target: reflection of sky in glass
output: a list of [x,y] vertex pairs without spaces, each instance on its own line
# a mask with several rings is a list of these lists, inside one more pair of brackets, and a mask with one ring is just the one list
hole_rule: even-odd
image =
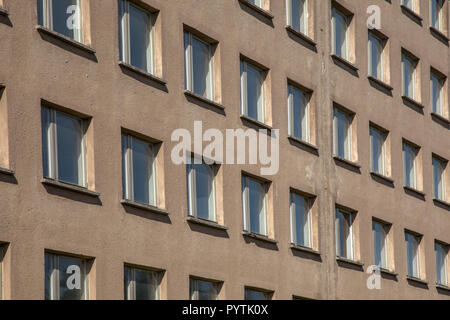
[[150,47],[150,17],[145,11],[141,10],[131,4],[129,7],[130,31],[130,54],[131,64],[137,68],[151,72],[151,61],[149,61],[149,57],[148,50]]
[[210,62],[210,49],[209,45],[199,40],[192,36],[192,48],[193,70],[193,89],[194,93],[212,99],[211,91],[210,74],[209,66]]
[[260,182],[256,181],[253,179],[248,178],[247,182],[249,194],[249,199],[250,221],[250,231],[255,233],[264,234],[266,233],[265,222],[266,216],[265,218],[264,205],[264,196],[263,187]]

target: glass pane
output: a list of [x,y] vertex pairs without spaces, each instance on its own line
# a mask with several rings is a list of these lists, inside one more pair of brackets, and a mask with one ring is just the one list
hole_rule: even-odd
[[151,22],[150,15],[146,12],[130,4],[129,9],[129,15],[130,25],[129,29],[130,43],[130,63],[134,66],[150,73],[152,72],[151,49]]
[[265,194],[264,190],[264,186],[259,182],[253,179],[248,178],[247,182],[249,197],[250,221],[250,231],[256,233],[264,235],[266,234],[266,221],[264,201]]
[[335,54],[347,60],[347,41],[346,37],[347,27],[347,19],[345,16],[335,9],[333,9],[334,31]]
[[132,300],[131,288],[132,278],[131,273],[131,269],[127,267],[125,267],[124,270],[124,299],[127,300]]
[[307,247],[311,247],[310,240],[310,230],[309,207],[309,200],[299,195],[294,194],[293,197],[295,212],[295,218],[294,216],[295,224],[295,229],[296,241],[299,245]]
[[380,267],[385,268],[387,268],[387,260],[386,235],[385,226],[380,223],[374,222],[373,223],[374,244],[375,256],[375,264]]
[[138,269],[134,269],[135,283],[135,294],[136,300],[158,300],[158,274],[154,272],[143,270]]
[[53,296],[53,292],[52,274],[54,269],[54,265],[53,260],[54,260],[54,256],[46,253],[45,256],[45,300],[52,300]]
[[259,121],[264,122],[264,116],[261,111],[262,111],[263,97],[263,85],[262,72],[258,69],[247,63],[247,115],[252,118]]
[[369,33],[369,57],[370,75],[378,79],[383,80],[382,67],[382,51],[383,49],[381,40],[372,34]]
[[211,83],[210,72],[211,74],[210,65],[210,46],[202,41],[199,40],[192,36],[192,47],[193,75],[193,90],[196,94],[212,99]]
[[83,160],[82,143],[82,125],[80,120],[63,113],[56,112],[57,140],[58,175],[59,180],[70,183],[83,186],[84,184]]
[[336,155],[342,158],[349,159],[350,161],[350,138],[349,134],[350,124],[348,115],[335,108],[334,114],[335,116],[335,131],[336,137],[335,142],[336,144],[335,149]]
[[403,145],[404,160],[405,174],[404,172],[405,180],[405,185],[409,187],[416,188],[415,164],[415,151],[412,147],[405,144]]
[[[64,35],[68,37],[76,40],[76,29],[82,27],[77,25],[77,14],[79,15],[76,10],[80,10],[77,3],[77,0],[52,0],[52,6],[53,30]],[[76,7],[70,7],[74,5]]]
[[408,233],[405,234],[407,245],[407,259],[408,275],[415,277],[418,277],[418,244],[417,240],[415,236]]
[[385,139],[384,134],[371,126],[370,130],[371,142],[371,152],[372,156],[371,159],[372,167],[372,171],[378,173],[385,174],[384,169],[384,143]]
[[415,97],[415,92],[414,88],[415,84],[414,77],[415,63],[409,58],[405,55],[402,56],[403,62],[403,85],[404,95],[414,99]]
[[196,280],[192,280],[192,284],[196,291],[195,293],[196,293],[197,300],[217,300],[217,284],[209,281]]
[[197,217],[200,218],[210,220],[215,220],[214,209],[213,178],[212,173],[213,175],[212,169],[209,165],[205,164],[194,164],[195,175],[196,197],[197,213]]
[[308,122],[307,109],[308,95],[302,91],[296,88],[292,87],[291,86],[292,104],[292,114],[293,122],[292,124],[293,136],[304,141],[308,141]]
[[80,259],[70,257],[62,256],[58,256],[59,284],[60,300],[81,300],[86,299],[85,294],[85,275],[84,262]]
[[434,158],[433,159],[433,171],[434,197],[437,199],[444,200],[443,187],[443,177],[444,167],[442,163],[438,159]]
[[250,289],[245,289],[245,300],[269,300],[269,294],[261,291],[252,290]]
[[431,88],[432,108],[433,112],[442,115],[442,103],[441,99],[442,89],[442,80],[438,77],[435,74],[431,73]]
[[307,33],[307,19],[306,0],[288,0],[291,1],[291,26],[296,30],[305,34]]
[[44,0],[37,0],[37,8],[38,24],[42,26],[44,26]]
[[132,156],[133,162],[133,183],[134,201],[146,204],[154,204],[150,202],[150,192],[151,170],[151,164],[150,145],[146,142],[139,140],[135,138],[132,138],[132,148],[133,152]]
[[50,129],[50,110],[47,108],[42,108],[41,111],[41,116],[42,126],[41,124],[42,132],[42,147],[43,167],[43,171],[44,177],[50,177],[50,170],[51,172],[49,160],[50,154],[49,145],[50,147],[50,141],[49,143],[50,135],[49,131]]

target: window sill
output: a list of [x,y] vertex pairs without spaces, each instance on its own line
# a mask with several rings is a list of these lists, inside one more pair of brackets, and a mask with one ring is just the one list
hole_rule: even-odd
[[317,146],[305,141],[298,138],[292,136],[288,136],[288,139],[293,142],[296,143],[300,144],[305,147],[314,151],[318,151],[320,149]]
[[415,22],[421,23],[423,20],[423,18],[417,13],[413,10],[402,4],[401,7],[402,10],[413,19],[417,21]]
[[153,75],[152,74],[133,66],[132,65],[122,61],[119,61],[119,66],[123,67],[128,70],[135,73],[145,77],[160,84],[165,86],[167,83],[165,80]]
[[0,16],[8,16],[9,14],[9,13],[6,9],[2,8],[0,8]]
[[397,277],[398,275],[399,274],[394,271],[389,270],[384,268],[380,268],[380,272],[383,274],[388,275],[393,277]]
[[154,206],[140,203],[134,201],[123,199],[121,201],[121,205],[128,206],[146,211],[153,213],[159,214],[166,215],[166,216],[170,214],[168,211]]
[[361,165],[359,163],[355,162],[352,161],[344,158],[342,158],[338,156],[333,156],[333,158],[335,161],[343,163],[352,167],[359,170],[361,167]]
[[268,130],[270,133],[273,128],[270,126],[266,124],[254,119],[244,115],[241,115],[240,118],[244,121],[251,123],[259,127],[259,128]]
[[339,262],[356,266],[360,268],[361,268],[365,265],[364,264],[358,261],[356,261],[346,258],[337,256],[336,259],[337,262]]
[[311,38],[305,34],[301,32],[298,31],[291,26],[290,25],[286,25],[288,26],[285,26],[286,30],[299,38],[300,38],[312,46],[315,47],[317,46],[317,43]]
[[221,225],[215,222],[202,219],[193,217],[192,216],[188,216],[186,219],[187,221],[191,223],[200,225],[213,228],[216,229],[225,231],[228,230],[228,227]]
[[450,203],[443,200],[434,198],[433,201],[435,205],[439,205],[443,206],[449,210],[450,210]]
[[35,27],[39,32],[43,32],[44,33],[67,43],[90,54],[95,54],[96,52],[94,49],[84,44],[74,40],[64,35],[47,28],[39,25]]
[[244,231],[242,232],[243,236],[266,242],[273,244],[277,244],[278,242],[275,240],[263,235],[258,234],[253,232]]
[[100,193],[96,192],[80,186],[74,185],[67,183],[47,178],[43,178],[41,181],[42,184],[60,188],[79,193],[93,197],[97,197],[97,199],[100,195]]
[[394,180],[391,178],[379,173],[375,172],[370,172],[370,174],[371,174],[373,178],[374,177],[381,179],[390,184],[394,184]]
[[290,247],[292,250],[304,252],[312,254],[319,256],[321,255],[320,252],[308,247],[305,247],[291,242]]
[[406,278],[409,282],[410,281],[424,285],[428,285],[428,282],[425,280],[420,279],[412,276],[407,275]]
[[432,26],[429,26],[431,34],[438,38],[438,39],[442,41],[448,45],[448,43],[450,40],[443,32],[436,28]]
[[0,174],[11,176],[15,175],[15,171],[10,169],[2,168],[0,168]]
[[446,125],[450,125],[450,120],[441,115],[434,112],[431,112],[431,116],[437,120],[441,122],[444,122]]
[[402,95],[402,98],[404,101],[405,102],[412,104],[413,106],[421,109],[424,109],[425,107],[424,105],[414,99],[404,95]]
[[274,16],[268,11],[258,6],[253,4],[246,0],[238,0],[239,2],[240,3],[244,5],[262,15],[266,18],[272,20],[274,19]]
[[436,288],[442,290],[444,290],[450,292],[450,287],[445,285],[440,284],[436,284]]
[[374,77],[369,75],[368,77],[369,81],[373,82],[380,86],[389,91],[393,91],[393,87],[383,81],[378,79]]
[[340,63],[344,64],[345,66],[349,68],[355,72],[359,71],[359,68],[351,62],[335,54],[330,55],[335,62],[336,60]]
[[423,192],[412,187],[406,186],[403,187],[406,192],[411,192],[421,197],[421,198],[425,198],[426,194]]
[[186,96],[196,99],[213,107],[222,110],[226,109],[225,108],[224,106],[214,101],[199,95],[189,90],[184,90],[184,92],[185,96]]

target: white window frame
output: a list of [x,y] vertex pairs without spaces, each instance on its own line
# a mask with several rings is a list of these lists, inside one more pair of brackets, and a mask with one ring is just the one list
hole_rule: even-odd
[[127,295],[126,300],[136,300],[136,294],[135,271],[137,270],[151,273],[153,274],[152,279],[154,282],[153,284],[157,289],[155,294],[156,300],[160,300],[160,286],[161,276],[160,272],[137,268],[129,266],[125,266],[124,271],[128,273],[127,277],[128,277],[129,281],[128,286],[126,289],[127,291]]
[[143,70],[150,74],[155,75],[155,58],[154,47],[155,49],[154,40],[154,33],[155,15],[147,10],[128,0],[120,0],[119,9],[119,30],[121,30],[121,41],[120,45],[121,55],[122,61],[130,65],[131,65],[131,54],[130,31],[130,20],[129,9],[131,5],[138,9],[144,12],[148,15],[149,19],[149,25],[147,26],[150,39],[149,40],[149,46],[146,50],[147,64],[147,70]]
[[[49,122],[45,124],[42,118],[42,125],[45,125],[47,128],[46,136],[47,140],[47,148],[48,163],[46,164],[48,167],[48,176],[44,177],[54,180],[59,181],[58,155],[57,144],[57,131],[56,114],[60,113],[77,120],[80,122],[81,146],[80,145],[81,155],[80,153],[81,161],[79,168],[78,177],[80,181],[78,185],[82,187],[86,187],[86,162],[85,139],[85,121],[79,118],[61,111],[46,106],[42,106],[43,112],[47,112],[47,118]],[[64,183],[68,183],[70,182],[61,181]]]
[[[340,244],[339,237],[342,231],[341,229],[341,225],[335,225],[336,247],[336,253],[338,257],[351,260],[354,260],[355,255],[353,226],[354,220],[354,214],[350,212],[341,209],[336,207],[336,214],[342,215],[342,219],[345,219],[343,215],[347,215],[349,219],[349,232],[345,241],[347,256],[342,256],[342,252],[340,252]],[[335,220],[336,222],[336,217]]]
[[[263,218],[261,218],[261,211],[260,214],[260,229],[258,233],[259,234],[264,236],[268,236],[267,215],[267,190],[268,188],[267,183],[260,181],[257,179],[243,175],[242,178],[242,191],[243,213],[243,230],[252,233],[251,229],[250,204],[248,182],[249,179],[253,180],[259,183],[261,187],[260,191],[262,192],[263,200],[263,205],[262,212]],[[263,219],[263,224],[261,224],[261,219]]]
[[[383,175],[386,176],[386,135],[387,137],[386,133],[371,125],[369,129],[370,131],[370,167],[372,172],[378,173]],[[381,170],[380,168],[378,169],[382,172],[375,171],[374,167],[373,156],[374,146],[373,142],[373,138],[372,131],[376,131],[380,138],[383,138],[381,152],[380,156],[381,158],[381,162],[379,158],[379,160],[381,163]]]
[[[126,151],[124,157],[125,161],[124,165],[125,171],[121,173],[124,175],[125,183],[125,200],[127,200],[135,202],[134,195],[134,188],[133,173],[134,169],[133,164],[133,139],[135,139],[148,144],[149,148],[150,164],[149,170],[150,174],[149,189],[149,203],[144,203],[144,204],[157,207],[158,196],[157,181],[156,158],[155,144],[139,139],[129,134],[123,133],[122,132],[122,136],[126,138]],[[151,193],[152,189],[154,190],[154,194]]]
[[[350,18],[344,13],[338,9],[333,6],[332,9],[332,13],[331,17],[332,21],[332,46],[333,54],[337,55],[346,60],[349,60],[349,36]],[[345,28],[344,46],[343,55],[339,55],[337,52],[336,33],[336,20],[335,15],[339,15],[343,17],[344,23],[343,28]]]
[[[59,261],[59,257],[67,257],[71,258],[72,257],[59,254],[50,253],[46,252],[45,255],[47,255],[52,259],[49,259],[51,266],[52,272],[50,276],[50,300],[60,300],[60,284]],[[80,300],[89,300],[89,275],[87,271],[87,265],[88,261],[86,259],[75,257],[75,258],[80,260],[82,265],[80,272],[84,275],[81,276],[84,278],[84,289],[83,296]]]
[[[42,3],[42,17],[43,27],[48,29],[54,31],[53,26],[53,15],[52,0],[40,0]],[[76,6],[78,7],[75,13],[77,16],[75,20],[79,21],[80,27],[79,29],[75,28],[73,29],[74,33],[74,40],[81,43],[83,42],[82,35],[82,12],[81,1],[85,0],[77,0]]]
[[[192,156],[190,163],[187,164],[187,176],[188,206],[188,215],[199,219],[203,218],[198,217],[197,206],[196,202],[197,198],[196,189],[196,179],[195,165],[196,165],[194,156]],[[209,213],[209,217],[207,220],[214,222],[217,222],[216,203],[216,189],[215,184],[217,169],[214,165],[209,165],[202,160],[202,165],[208,166],[210,171],[211,185],[211,193],[209,201],[212,201],[212,208],[208,208],[213,211]]]
[[[369,31],[368,40],[368,55],[369,75],[379,80],[384,82],[385,80],[385,73],[384,50],[384,46],[385,40],[376,35],[372,32]],[[376,44],[378,49],[378,53],[380,57],[379,65],[375,66],[376,70],[377,76],[374,75],[374,67],[372,64],[372,48],[373,46],[372,41],[376,41]]]
[[194,94],[194,77],[195,71],[194,67],[193,54],[192,40],[194,39],[197,41],[202,43],[208,47],[209,56],[208,57],[208,73],[205,80],[207,85],[206,94],[204,97],[214,102],[214,85],[213,76],[214,72],[213,65],[213,49],[212,44],[205,41],[191,33],[192,32],[184,31],[185,51],[185,89],[190,91]]
[[[291,192],[290,198],[290,214],[291,236],[291,242],[296,245],[305,247],[309,248],[313,248],[312,221],[312,198],[308,197],[298,194],[294,192]],[[306,223],[303,227],[303,229],[307,228],[307,234],[303,235],[307,238],[303,239],[303,244],[300,244],[296,230],[297,230],[296,211],[296,207],[294,198],[296,196],[304,198],[305,203],[306,207]]]
[[299,23],[300,27],[300,31],[294,28],[293,20],[293,16],[292,1],[297,1],[295,0],[286,0],[286,5],[287,11],[286,9],[287,17],[287,25],[291,27],[295,30],[306,35],[310,34],[309,33],[309,12],[308,8],[310,0],[297,0],[300,1],[303,8],[304,15],[303,16],[303,20],[301,16],[300,19]]
[[249,117],[248,108],[248,90],[247,83],[248,85],[247,76],[247,71],[249,66],[254,69],[259,70],[259,83],[261,91],[260,97],[258,97],[257,118],[256,120],[262,123],[265,123],[265,75],[265,71],[258,67],[253,64],[241,59],[241,114],[245,116]]
[[[291,84],[288,84],[288,129],[289,135],[293,137],[304,141],[310,143],[311,136],[310,131],[310,123],[309,125],[310,117],[310,102],[311,94]],[[295,122],[294,113],[294,90],[302,91],[303,97],[302,105],[304,109],[304,118],[302,122],[302,127],[301,138],[294,135]],[[306,134],[306,136],[303,136],[303,127]]]
[[345,145],[344,148],[344,158],[348,160],[352,161],[352,151],[353,153],[352,146],[352,115],[344,111],[337,107],[334,107],[333,112],[333,127],[334,145],[333,149],[334,155],[339,157],[339,151],[338,144],[339,146],[338,135],[338,128],[339,120],[335,113],[339,113],[345,116],[348,125],[346,139],[343,143],[347,145],[348,154],[345,154]]

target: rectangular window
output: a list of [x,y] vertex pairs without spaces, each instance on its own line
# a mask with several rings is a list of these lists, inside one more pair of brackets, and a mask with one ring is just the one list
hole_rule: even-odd
[[265,0],[246,0],[256,6],[261,7],[259,8],[263,8],[263,1]]
[[334,141],[334,155],[347,160],[352,160],[352,145],[351,122],[351,115],[335,107],[333,113],[333,119]]
[[290,211],[291,233],[291,242],[296,245],[299,245],[305,247],[312,248],[312,236],[311,199],[305,197],[292,192],[291,191],[290,200]]
[[288,99],[289,131],[289,135],[293,137],[306,142],[310,142],[309,113],[309,108],[310,94],[292,85],[288,85]]
[[368,51],[369,71],[369,75],[381,81],[385,81],[384,69],[384,65],[383,50],[386,42],[372,32],[369,31],[368,40]]
[[435,72],[431,71],[430,76],[431,95],[432,111],[433,112],[439,115],[444,116],[444,86],[446,79]]
[[45,300],[89,300],[88,287],[88,283],[87,260],[79,258],[68,256],[53,254],[49,253],[45,253]]
[[430,12],[431,18],[431,26],[437,29],[437,30],[442,31],[443,29],[443,18],[442,11],[445,2],[444,1],[446,0],[431,0],[431,8]]
[[157,206],[157,199],[155,155],[154,145],[145,141],[136,138],[130,135],[122,134],[122,172],[123,194],[124,199],[148,205]]
[[119,0],[119,29],[120,51],[120,60],[151,74],[155,74],[154,61],[154,38],[153,34],[154,18],[153,14],[129,1],[125,0]]
[[405,232],[405,237],[407,253],[407,272],[409,276],[416,278],[420,278],[420,254],[419,249],[420,241],[420,237],[407,232]]
[[160,272],[147,270],[125,266],[124,271],[124,294],[125,300],[160,300],[160,292],[159,294],[160,286],[161,276]]
[[190,162],[187,166],[187,185],[188,207],[189,215],[198,218],[216,222],[215,184],[216,169],[213,165],[209,165],[202,161],[198,164],[194,162],[196,158],[192,157]]
[[263,123],[265,122],[265,110],[264,88],[265,72],[259,68],[245,61],[241,61],[241,113],[246,116]]
[[374,245],[375,260],[375,264],[381,268],[386,269],[389,267],[388,262],[388,240],[387,236],[388,234],[389,226],[376,221],[372,221],[372,226]]
[[218,300],[218,298],[220,287],[220,283],[211,281],[203,280],[192,278],[190,278],[190,300]]
[[435,242],[436,265],[436,283],[440,285],[447,286],[449,285],[448,278],[448,254],[449,250],[448,246],[438,242]]
[[404,182],[405,186],[412,188],[417,189],[417,160],[416,160],[418,153],[418,149],[415,147],[403,141],[403,148],[404,170]]
[[86,183],[85,174],[85,162],[84,121],[69,114],[45,107],[42,107],[42,147],[43,157],[44,177],[80,186],[85,187]]
[[333,53],[340,57],[344,59],[349,60],[348,35],[349,28],[350,24],[350,20],[348,16],[336,8],[334,6],[332,9],[332,43]]
[[197,37],[189,32],[184,32],[184,39],[185,61],[185,89],[210,100],[214,100],[213,85],[213,49],[211,44]]
[[265,291],[254,289],[245,288],[245,300],[271,300],[272,293]]
[[416,11],[416,5],[417,7],[416,1],[418,0],[402,0],[402,4],[408,8],[413,11]]
[[250,232],[267,236],[267,206],[266,202],[267,184],[246,176],[242,177],[243,217],[244,230]]
[[435,157],[432,158],[433,174],[433,182],[434,198],[440,200],[445,201],[446,186],[445,185],[445,171],[446,163],[443,161]]
[[385,147],[386,141],[386,133],[370,125],[370,148],[371,154],[370,161],[371,171],[382,175],[386,175],[385,163],[386,155]]
[[403,95],[408,97],[412,99],[416,99],[417,94],[416,93],[416,74],[417,60],[413,59],[406,54],[402,52],[402,79]]
[[308,7],[307,0],[287,0],[287,24],[297,31],[302,33],[308,36],[308,18],[309,14],[308,11]]
[[41,26],[59,33],[76,41],[82,42],[82,26],[81,3],[82,0],[37,0],[38,16],[38,22]]
[[352,224],[353,226],[353,214],[340,209],[336,207],[335,218],[335,223],[336,245],[336,252],[337,256],[351,260],[355,259],[354,258],[354,246]]

